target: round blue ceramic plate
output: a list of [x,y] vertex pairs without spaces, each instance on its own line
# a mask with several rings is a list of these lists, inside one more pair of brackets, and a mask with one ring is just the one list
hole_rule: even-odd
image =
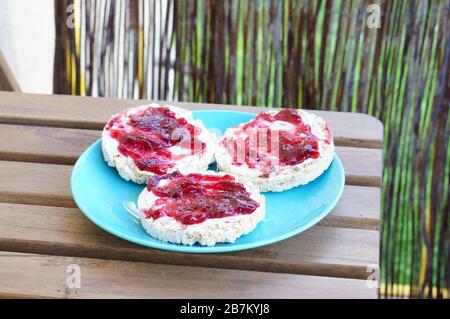
[[[81,210],[90,220],[103,229],[119,237],[135,243],[150,247],[172,251],[198,253],[228,252],[254,248],[274,243],[298,234],[314,225],[326,216],[336,204],[341,196],[343,190],[345,177],[342,163],[336,155],[327,171],[311,183],[280,193],[265,193],[266,199],[266,219],[260,223],[254,231],[237,239],[235,243],[223,244],[207,247],[198,245],[188,246],[163,242],[148,236],[138,221],[125,208],[124,203],[136,202],[138,196],[144,187],[122,179],[114,168],[109,167],[104,160],[101,149],[101,140],[98,140],[85,151],[75,165],[71,179],[71,188],[74,199]],[[211,129],[215,132],[224,132],[227,128],[247,121],[254,117],[254,114],[226,111],[214,111],[194,111],[194,117],[203,121],[206,127]]]

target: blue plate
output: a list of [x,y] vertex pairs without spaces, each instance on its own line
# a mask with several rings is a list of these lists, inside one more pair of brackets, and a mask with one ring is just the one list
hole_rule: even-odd
[[[101,150],[101,140],[98,140],[85,151],[75,165],[71,179],[71,188],[74,199],[81,210],[90,220],[103,229],[119,237],[135,243],[150,247],[166,250],[182,252],[203,253],[238,251],[262,246],[277,242],[298,234],[314,225],[326,216],[337,203],[342,194],[345,178],[342,163],[336,155],[327,171],[314,181],[304,186],[300,186],[281,193],[265,193],[266,199],[266,219],[260,223],[254,231],[237,239],[235,243],[229,244],[218,244],[211,247],[207,247],[198,245],[188,246],[163,242],[149,236],[143,229],[138,221],[124,208],[124,203],[136,201],[144,186],[125,181],[120,177],[115,169],[110,167],[105,163]],[[202,120],[207,128],[213,128],[215,132],[224,132],[227,128],[247,121],[254,117],[254,114],[226,111],[211,111],[194,111],[195,118]]]

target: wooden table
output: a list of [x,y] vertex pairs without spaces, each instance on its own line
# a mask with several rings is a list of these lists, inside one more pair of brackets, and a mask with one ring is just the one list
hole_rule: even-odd
[[[73,298],[109,297],[120,298],[134,297],[225,298],[377,298],[377,289],[369,288],[367,284],[370,268],[379,264],[379,237],[380,193],[382,158],[382,125],[378,120],[363,114],[335,112],[315,112],[328,120],[334,132],[337,150],[346,170],[346,184],[342,198],[336,208],[318,225],[290,239],[268,246],[240,252],[220,254],[186,254],[162,251],[136,245],[113,236],[92,224],[77,208],[70,193],[69,182],[72,166],[83,151],[101,135],[101,130],[111,115],[128,106],[143,104],[143,101],[64,96],[50,96],[0,92],[0,297],[40,297]],[[189,109],[228,109],[257,112],[262,108],[182,103],[173,103]],[[81,289],[67,286],[67,265],[78,264],[81,270]]]

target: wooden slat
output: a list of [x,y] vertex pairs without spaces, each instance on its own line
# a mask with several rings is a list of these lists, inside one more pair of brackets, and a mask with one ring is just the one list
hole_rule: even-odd
[[[39,162],[59,164],[74,164],[77,159],[88,146],[101,136],[101,132],[93,130],[69,129],[48,127],[0,124],[0,160],[15,161]],[[381,182],[381,170],[382,154],[380,149],[345,147],[336,147],[336,152],[340,157],[345,168],[347,184],[369,186],[379,186]]]
[[0,250],[57,255],[61,255],[149,262],[265,271],[362,279],[367,278],[367,265],[378,264],[379,231],[316,226],[309,230],[287,240],[271,245],[241,252],[221,254],[185,254],[151,249],[126,242],[102,230],[92,223],[76,208],[48,207],[41,206],[0,203]]
[[[72,170],[72,166],[43,164],[20,162],[0,161],[0,201],[7,202],[53,206],[76,207],[70,191],[70,177]],[[336,208],[333,211],[327,221],[327,225],[342,227],[353,227],[371,229],[376,228],[379,220],[379,189],[371,187],[362,187],[346,185],[343,196]]]
[[4,90],[7,91],[13,91],[20,92],[20,88],[7,62],[4,56],[3,55],[1,49],[0,52],[0,91]]
[[[137,100],[126,100],[69,96],[55,96],[24,94],[19,94],[12,92],[0,92],[0,123],[50,126],[89,129],[101,129],[113,114],[127,107],[148,103],[147,101]],[[329,123],[334,133],[336,145],[359,147],[381,148],[382,142],[383,126],[378,120],[368,115],[356,113],[313,111],[312,112],[324,117]],[[169,102],[192,110],[205,109],[223,109],[255,113],[268,108],[209,104],[201,104],[178,102]]]
[[5,202],[12,202],[32,204],[39,204],[72,207],[76,206],[71,196],[69,184],[72,166],[16,162],[8,162],[0,161],[0,201]]
[[363,229],[379,229],[380,215],[380,189],[375,187],[367,187],[346,185],[342,196],[337,205],[329,215],[325,219],[320,222],[320,225],[327,226],[352,228]]
[[346,179],[346,184],[352,185],[373,186],[381,187],[382,171],[382,151],[379,149],[357,148],[349,147],[336,147],[336,153],[342,161],[344,168]]
[[[234,270],[129,262],[93,259],[22,254],[0,252],[0,297],[61,298],[218,298],[377,298],[377,290],[368,288],[366,280],[333,278]],[[80,270],[80,289],[67,287],[67,269],[68,265],[78,265]]]
[[0,160],[17,161],[36,162],[58,164],[68,164],[73,165],[85,149],[91,144],[101,137],[101,131],[76,129],[69,129],[49,127],[20,125],[12,125],[0,124]]

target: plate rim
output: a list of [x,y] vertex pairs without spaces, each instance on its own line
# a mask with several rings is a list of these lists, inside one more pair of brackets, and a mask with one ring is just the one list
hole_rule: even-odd
[[[339,169],[342,173],[343,178],[341,179],[340,188],[336,197],[318,216],[302,226],[292,231],[284,233],[284,234],[266,239],[244,244],[240,244],[230,243],[226,246],[193,246],[163,242],[146,234],[156,242],[150,242],[128,235],[116,230],[114,227],[110,227],[108,223],[104,223],[98,220],[76,196],[75,173],[82,164],[85,156],[100,144],[102,139],[100,138],[93,143],[80,155],[75,164],[71,173],[70,188],[71,194],[77,206],[86,217],[97,226],[106,231],[122,239],[147,247],[169,251],[189,253],[221,253],[245,250],[270,245],[285,240],[301,233],[315,225],[327,216],[337,204],[342,196],[345,184],[345,171],[342,162],[335,152],[332,162],[336,161]],[[244,112],[221,110],[204,110],[208,112],[221,111],[252,115],[256,114]],[[196,110],[195,112],[205,112],[202,110]],[[140,219],[137,223],[142,227]],[[108,163],[104,162],[105,166]],[[101,144],[99,148],[101,151]]]

